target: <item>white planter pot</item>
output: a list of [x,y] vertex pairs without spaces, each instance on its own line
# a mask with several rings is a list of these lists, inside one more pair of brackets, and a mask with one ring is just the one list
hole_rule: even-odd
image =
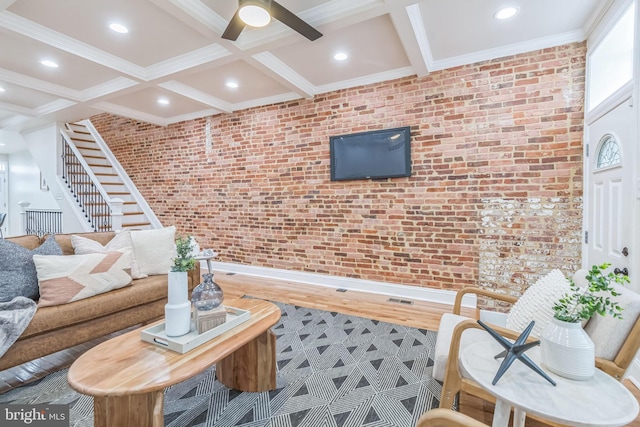
[[594,344],[582,327],[581,322],[573,323],[561,321],[554,318],[544,329],[540,337],[541,341],[540,353],[542,365],[550,371],[563,377],[575,380],[586,380],[593,376],[595,368]]
[[165,306],[165,335],[172,337],[181,336],[187,334],[191,328],[191,303],[188,298],[188,277],[186,272],[168,272],[168,302]]

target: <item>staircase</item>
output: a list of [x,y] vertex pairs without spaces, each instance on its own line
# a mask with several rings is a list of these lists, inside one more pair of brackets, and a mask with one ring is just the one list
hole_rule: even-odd
[[[129,188],[108,156],[97,142],[89,128],[84,123],[67,123],[63,136],[70,145],[74,145],[78,149],[75,153],[70,150],[63,150],[63,162],[65,166],[63,174],[63,178],[77,202],[95,231],[106,231],[112,228],[111,223],[112,201],[116,199],[122,199],[122,229],[145,229],[154,228],[152,221],[144,211],[139,201]],[[86,166],[90,171],[85,171]]]

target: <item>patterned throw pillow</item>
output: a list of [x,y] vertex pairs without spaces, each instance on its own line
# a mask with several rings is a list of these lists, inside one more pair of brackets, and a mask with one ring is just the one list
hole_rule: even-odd
[[175,243],[175,226],[171,226],[162,229],[136,230],[131,231],[131,237],[133,244],[134,256],[138,263],[141,273],[149,275],[162,275],[167,274],[173,264],[173,260],[177,255]]
[[570,291],[570,283],[560,270],[555,269],[539,279],[535,284],[531,285],[512,307],[507,317],[506,327],[517,332],[522,332],[529,324],[534,319],[536,323],[531,333],[532,337],[539,337],[543,329],[552,319],[554,314],[553,307],[556,302],[566,293]]
[[38,276],[40,291],[39,307],[58,305],[68,303],[103,293],[129,285],[132,279],[130,275],[131,259],[131,249],[126,248],[120,251],[80,255],[54,256],[41,256],[36,254],[33,258]]
[[56,238],[52,235],[47,238],[43,244],[34,250],[30,250],[8,240],[0,239],[0,302],[10,301],[17,296],[23,296],[35,300],[39,299],[38,286],[38,280],[33,258],[34,254],[41,255],[62,255],[62,251],[55,239]]
[[112,251],[121,250],[127,248],[131,249],[132,253],[131,273],[132,279],[138,279],[148,277],[146,274],[141,273],[137,262],[133,253],[133,244],[131,238],[131,232],[128,230],[124,230],[119,232],[104,246],[98,242],[87,238],[75,235],[70,236],[75,255],[81,255],[95,253],[102,253]]

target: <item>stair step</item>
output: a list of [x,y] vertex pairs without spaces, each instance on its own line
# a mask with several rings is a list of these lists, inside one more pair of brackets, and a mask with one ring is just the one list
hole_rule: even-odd
[[135,223],[123,224],[123,227],[135,227],[148,226],[152,225],[148,222],[143,222],[139,223]]
[[95,173],[96,176],[116,176],[117,178],[118,174],[114,173]]
[[96,151],[100,151],[102,150],[98,147],[89,147],[77,146],[77,147],[82,153],[82,150]]
[[144,213],[142,212],[124,212],[123,214],[124,216],[139,215],[144,215]]
[[94,139],[78,138],[80,137],[71,136],[71,140],[74,141],[88,142],[91,143],[95,144],[95,140]]
[[87,158],[100,159],[106,160],[106,157],[104,156],[87,155],[86,155],[83,157]]

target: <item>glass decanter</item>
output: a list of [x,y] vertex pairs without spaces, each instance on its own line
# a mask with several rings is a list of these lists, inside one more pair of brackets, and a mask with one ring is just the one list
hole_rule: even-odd
[[206,311],[211,310],[221,305],[224,299],[223,291],[213,280],[213,274],[207,273],[203,275],[204,281],[194,288],[191,300],[196,310]]

